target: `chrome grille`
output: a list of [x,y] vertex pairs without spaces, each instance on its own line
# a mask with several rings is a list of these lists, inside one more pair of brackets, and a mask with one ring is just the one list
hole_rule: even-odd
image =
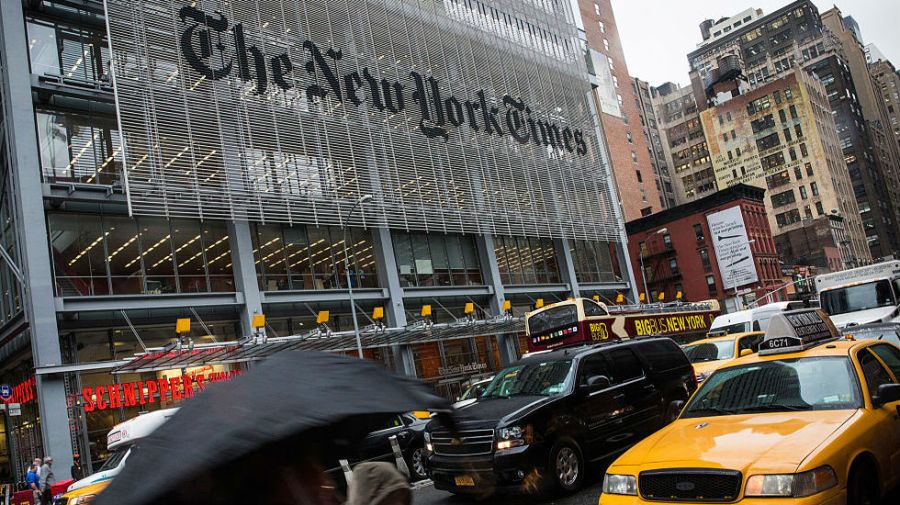
[[456,439],[449,432],[437,432],[432,435],[432,442],[435,454],[446,456],[485,455],[493,453],[494,443],[494,430],[468,430],[460,431]]

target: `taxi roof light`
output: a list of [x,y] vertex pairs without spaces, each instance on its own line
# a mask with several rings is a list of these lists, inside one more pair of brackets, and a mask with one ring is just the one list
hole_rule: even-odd
[[840,339],[840,335],[832,322],[825,312],[820,309],[801,309],[776,314],[770,319],[765,338],[760,345],[758,353],[761,356],[799,352],[818,345]]

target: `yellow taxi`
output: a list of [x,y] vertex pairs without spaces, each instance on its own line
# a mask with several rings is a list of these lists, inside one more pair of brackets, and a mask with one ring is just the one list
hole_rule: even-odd
[[92,484],[73,490],[67,492],[61,496],[57,497],[54,503],[57,505],[77,505],[86,504],[92,502],[102,490],[103,490],[111,483],[111,479],[99,481]]
[[712,372],[737,358],[755,353],[764,337],[764,332],[743,332],[702,339],[683,346],[683,350],[693,366],[698,384],[702,383]]
[[841,339],[825,313],[816,309],[784,312],[773,317],[758,354],[739,358],[713,373],[689,400],[678,419],[628,450],[607,469],[599,501],[601,505],[678,503],[805,504],[874,504],[900,481],[900,348],[884,341]]

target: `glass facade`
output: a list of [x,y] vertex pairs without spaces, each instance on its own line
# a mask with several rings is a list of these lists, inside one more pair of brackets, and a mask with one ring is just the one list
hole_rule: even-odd
[[147,218],[136,219],[125,216],[104,216],[91,214],[53,213],[47,217],[57,296],[98,296],[102,295],[231,292],[235,291],[226,225],[222,222]]
[[392,234],[393,245],[401,283],[402,286],[461,286],[482,284],[483,280],[474,237],[467,235],[449,235],[399,232],[395,230]]
[[555,248],[552,240],[521,237],[506,237],[496,236],[494,240],[494,250],[503,284],[508,285],[533,284],[548,284],[561,282]]
[[378,286],[373,245],[369,231],[356,228],[345,231],[338,227],[291,226],[255,224],[251,226],[255,260],[260,287],[264,291],[341,289],[347,287],[347,276],[344,267],[344,252],[345,240],[349,239],[347,253],[349,258],[351,283],[353,288],[373,288]]
[[115,117],[82,113],[61,112],[47,109],[37,109],[35,116],[40,152],[40,158],[43,180],[47,182],[110,185],[120,180],[122,167],[122,152]]
[[569,241],[569,244],[577,280],[582,283],[621,282],[622,276],[613,253],[613,245],[605,242]]
[[105,30],[93,28],[85,24],[78,25],[47,19],[30,18],[27,22],[27,30],[29,41],[29,54],[32,74],[60,77],[88,81],[109,80],[107,72],[109,57],[108,41],[105,36]]

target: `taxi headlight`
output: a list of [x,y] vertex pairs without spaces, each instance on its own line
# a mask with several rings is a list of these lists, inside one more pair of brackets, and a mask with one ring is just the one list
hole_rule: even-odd
[[802,497],[810,496],[833,487],[837,484],[837,478],[833,469],[829,466],[823,466],[816,469],[796,474],[785,474],[753,475],[748,480],[745,493],[746,496],[758,496],[762,497],[769,496]]
[[89,494],[74,498],[73,500],[69,502],[72,505],[80,505],[89,503],[93,502],[96,497],[96,494]]
[[633,496],[637,496],[637,490],[636,477],[632,475],[605,474],[602,486],[602,493],[609,494],[628,495]]

